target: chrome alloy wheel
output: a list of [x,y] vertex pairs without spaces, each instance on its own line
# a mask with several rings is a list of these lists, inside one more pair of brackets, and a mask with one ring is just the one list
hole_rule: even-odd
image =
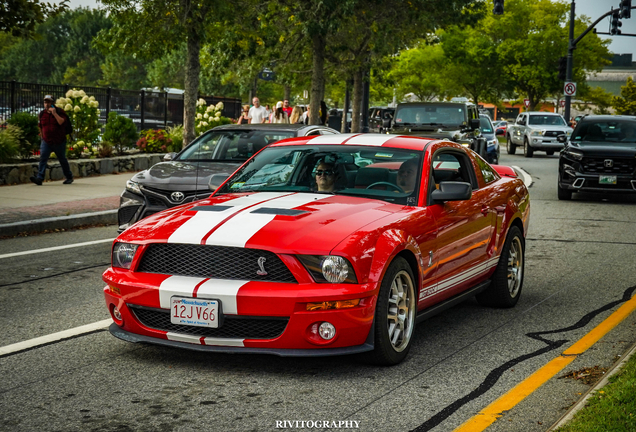
[[416,302],[413,282],[410,276],[406,271],[403,270],[396,274],[391,284],[389,293],[387,318],[388,334],[391,344],[395,351],[400,352],[404,350],[409,344],[415,324],[415,318]]
[[523,279],[523,246],[520,238],[516,236],[512,239],[509,250],[507,275],[508,281],[508,288],[511,299],[512,298],[516,297],[519,292]]

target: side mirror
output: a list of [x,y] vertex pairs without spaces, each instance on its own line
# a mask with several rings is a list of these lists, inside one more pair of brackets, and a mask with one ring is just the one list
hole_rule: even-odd
[[472,187],[470,183],[460,182],[445,181],[439,183],[439,189],[434,190],[431,195],[432,200],[436,203],[441,203],[447,201],[458,201],[471,199],[472,193]]
[[212,175],[209,181],[209,190],[214,191],[225,182],[230,175],[231,174],[223,173],[219,173],[221,174],[216,174]]
[[391,127],[391,119],[389,118],[385,118],[383,121],[383,127],[388,129],[389,128]]
[[567,135],[565,134],[561,134],[556,137],[556,138],[558,142],[562,143],[566,143],[567,141]]
[[177,153],[173,152],[166,154],[163,159],[165,161],[170,161],[174,160],[177,155]]
[[495,133],[497,135],[504,135],[504,133],[503,129],[497,129]]
[[480,126],[480,120],[478,119],[471,119],[470,122],[470,128],[473,130],[478,129]]

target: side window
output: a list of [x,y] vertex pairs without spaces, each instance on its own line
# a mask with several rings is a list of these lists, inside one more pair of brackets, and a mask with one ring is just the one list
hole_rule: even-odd
[[336,133],[332,131],[327,129],[322,129],[321,131],[320,129],[320,134],[323,135],[331,135]]
[[312,130],[312,131],[306,134],[305,136],[314,136],[321,135],[321,131],[319,130]]
[[488,184],[497,179],[497,176],[491,166],[482,159],[478,157],[475,157],[476,162],[480,170],[485,183]]
[[472,164],[466,155],[459,152],[446,152],[442,151],[435,154],[432,164],[431,171],[433,179],[433,183],[435,187],[439,187],[439,183],[446,181],[461,182],[466,182],[471,184],[474,190],[478,187]]

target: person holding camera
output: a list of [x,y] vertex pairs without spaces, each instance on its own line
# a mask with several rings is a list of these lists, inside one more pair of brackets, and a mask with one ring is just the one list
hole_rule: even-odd
[[50,94],[44,97],[44,109],[39,114],[39,121],[38,125],[40,132],[41,141],[40,152],[40,158],[37,176],[31,176],[30,180],[37,185],[42,185],[45,175],[48,160],[52,152],[55,153],[59,161],[66,179],[62,184],[71,184],[73,181],[73,176],[66,155],[66,127],[65,122],[70,122],[68,116],[63,109],[55,106],[53,98]]

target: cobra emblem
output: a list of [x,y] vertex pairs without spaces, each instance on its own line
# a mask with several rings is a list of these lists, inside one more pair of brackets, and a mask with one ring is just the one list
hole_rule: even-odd
[[259,268],[256,273],[260,276],[264,276],[268,274],[264,267],[264,262],[265,264],[266,258],[264,257],[259,257],[257,261]]

